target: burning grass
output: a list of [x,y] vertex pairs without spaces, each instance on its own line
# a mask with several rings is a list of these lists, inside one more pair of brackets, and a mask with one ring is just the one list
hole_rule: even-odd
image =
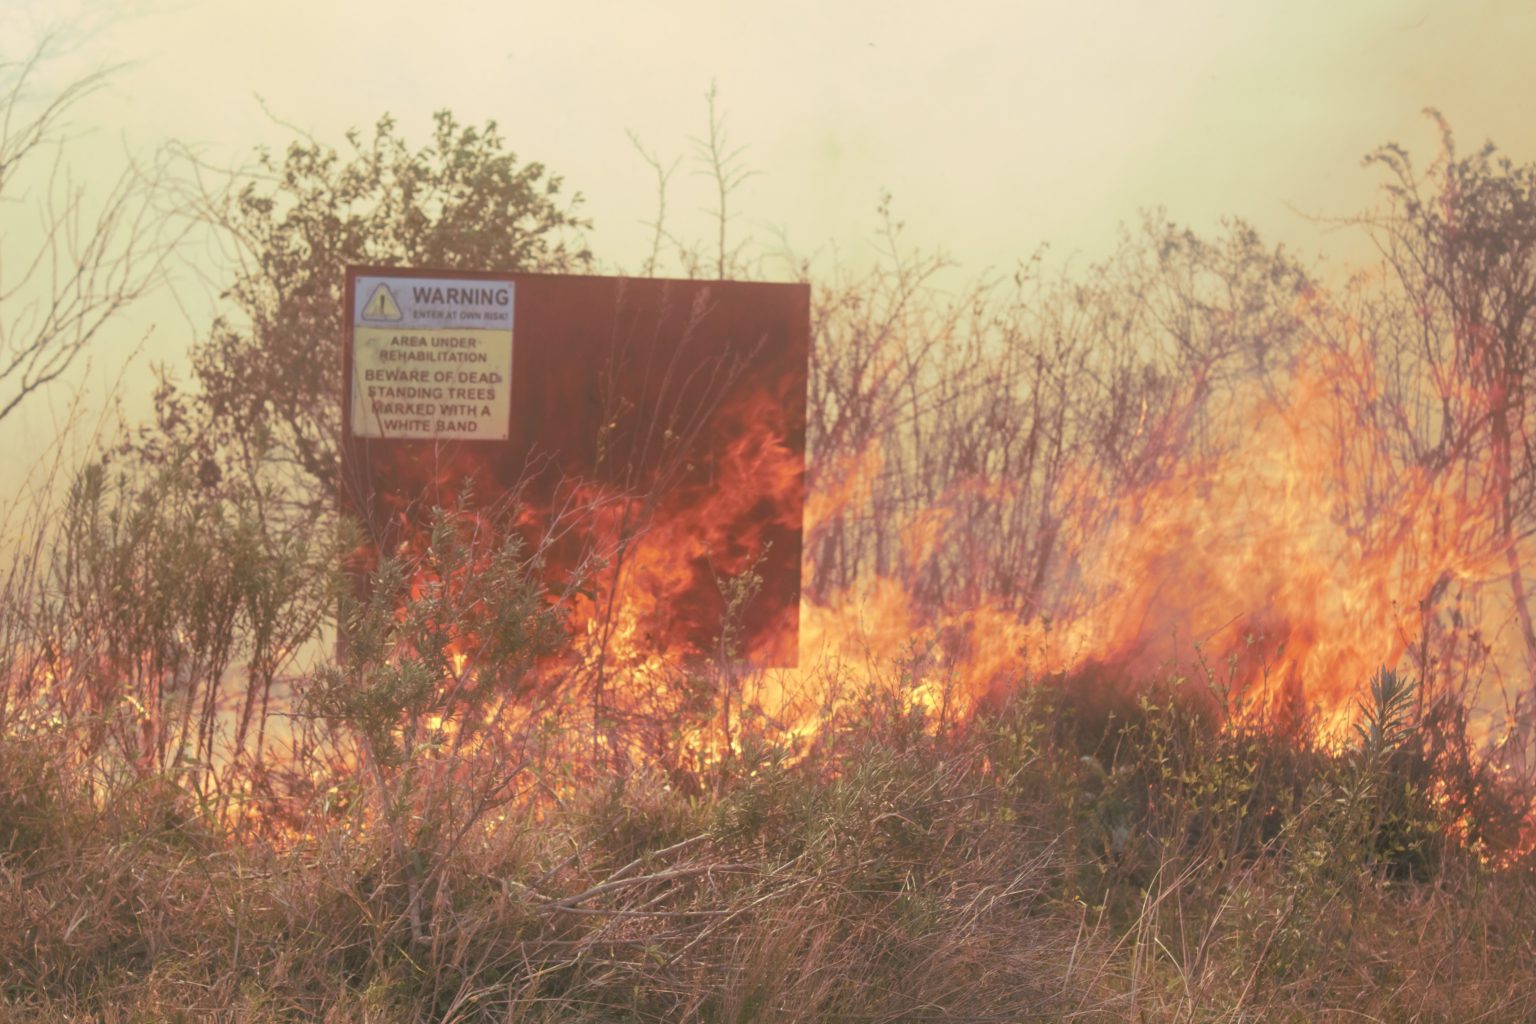
[[[1220,728],[1160,693],[1108,709],[1085,706],[1062,691],[1026,690],[953,730],[897,688],[856,692],[810,749],[759,745],[717,765],[691,788],[653,767],[570,784],[553,762],[523,768],[539,785],[484,816],[454,803],[451,781],[423,782],[413,814],[437,815],[411,833],[406,859],[364,807],[321,818],[283,842],[238,840],[209,822],[182,789],[158,782],[127,783],[91,800],[33,746],[5,743],[0,908],[5,1012],[10,1019],[481,1020],[1232,1020],[1245,1019],[1524,1020],[1536,1009],[1528,918],[1536,888],[1530,860],[1493,865],[1465,836],[1500,824],[1487,792],[1461,811],[1422,786],[1436,726],[1402,714],[1412,693],[1385,681],[1361,716],[1359,741],[1338,753],[1250,728]],[[430,892],[412,921],[412,866]]]

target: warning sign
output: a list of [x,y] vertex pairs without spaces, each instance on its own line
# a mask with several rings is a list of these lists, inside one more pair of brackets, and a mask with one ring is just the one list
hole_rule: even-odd
[[354,437],[376,438],[467,440],[506,440],[509,435],[514,303],[514,284],[511,280],[360,276],[354,289],[351,429]]
[[381,321],[401,321],[402,314],[387,283],[380,282],[361,312],[362,320]]

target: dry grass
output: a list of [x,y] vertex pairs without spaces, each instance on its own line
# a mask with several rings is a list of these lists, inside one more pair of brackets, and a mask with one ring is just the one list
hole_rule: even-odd
[[[733,764],[721,783],[688,797],[665,776],[644,772],[510,808],[453,849],[416,848],[415,856],[445,859],[420,942],[406,920],[405,888],[385,833],[361,811],[286,843],[242,841],[221,833],[173,786],[134,783],[94,801],[32,746],[4,745],[0,906],[4,1020],[583,1021],[1527,1020],[1536,1009],[1536,953],[1528,925],[1536,884],[1530,860],[1494,869],[1481,851],[1441,842],[1430,855],[1383,844],[1383,802],[1355,821],[1344,795],[1359,753],[1298,756],[1297,741],[1194,728],[1180,709],[1150,704],[1107,745],[1085,751],[1061,703],[1036,695],[946,737],[906,717],[835,736],[807,756]],[[1284,808],[1268,806],[1281,791],[1301,794]],[[1402,813],[1433,815],[1425,802]]]

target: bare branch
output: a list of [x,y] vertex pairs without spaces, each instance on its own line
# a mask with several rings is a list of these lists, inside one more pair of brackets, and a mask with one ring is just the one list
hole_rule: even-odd
[[[173,222],[157,204],[156,175],[130,163],[104,193],[94,196],[72,175],[68,161],[69,137],[63,126],[70,111],[102,85],[113,69],[95,72],[73,81],[45,100],[33,100],[32,86],[50,45],[46,39],[24,62],[0,66],[0,79],[7,80],[0,94],[0,248],[0,420],[66,373],[115,316],[163,281],[167,260],[178,239]],[[36,222],[24,230],[20,223],[30,215]]]
[[694,139],[696,158],[701,167],[696,173],[710,178],[715,187],[717,205],[710,213],[716,221],[717,277],[724,280],[745,243],[728,248],[727,237],[730,219],[729,200],[742,184],[757,173],[742,163],[747,147],[743,145],[732,147],[727,133],[724,114],[718,109],[718,86],[712,82],[706,97],[708,112],[708,138],[703,140]]

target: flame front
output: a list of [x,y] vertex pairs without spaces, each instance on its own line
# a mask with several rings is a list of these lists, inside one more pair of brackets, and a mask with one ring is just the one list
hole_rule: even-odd
[[[1172,387],[1160,413],[1143,400],[1125,429],[1144,462],[1117,474],[1082,449],[1063,459],[1045,490],[1009,473],[958,472],[925,503],[890,497],[890,481],[914,465],[913,439],[886,431],[854,446],[815,430],[809,477],[803,470],[778,384],[733,393],[710,421],[708,467],[681,460],[671,486],[635,495],[584,482],[565,505],[587,509],[588,579],[570,598],[571,648],[536,669],[541,682],[501,701],[486,722],[529,722],[519,704],[532,691],[586,704],[594,746],[621,760],[651,757],[696,768],[732,754],[752,729],[810,742],[861,685],[889,683],[902,710],[957,724],[1023,685],[1122,691],[1182,680],[1189,700],[1221,708],[1228,720],[1343,739],[1364,683],[1380,666],[1401,666],[1423,680],[1429,696],[1454,690],[1484,711],[1477,728],[1492,737],[1504,680],[1528,677],[1520,646],[1492,628],[1511,554],[1500,530],[1505,485],[1483,457],[1433,462],[1404,451],[1387,416],[1381,359],[1363,330],[1310,289],[1289,313],[1308,332],[1282,371],[1214,390],[1200,376]],[[757,571],[774,538],[796,537],[804,502],[804,593],[764,618]],[[1028,520],[1041,548],[1027,581],[997,572],[993,537],[977,529],[978,509]],[[855,522],[869,525],[873,553],[840,581],[822,560],[847,556],[846,531]],[[941,562],[961,569],[938,587],[928,567]],[[523,510],[521,529],[536,527],[543,513]],[[454,676],[476,668],[461,650]],[[886,355],[871,361],[887,371],[901,362]],[[1202,415],[1208,425],[1198,444],[1192,424]],[[1473,406],[1486,397],[1468,392],[1453,398]]]
[[[1476,710],[1475,739],[1497,741],[1531,679],[1508,582],[1531,553],[1507,540],[1508,477],[1492,461],[1484,416],[1455,457],[1429,457],[1403,443],[1380,353],[1366,331],[1312,291],[1288,313],[1305,334],[1276,372],[1236,376],[1219,389],[1196,373],[1121,411],[1122,436],[1094,445],[1060,446],[1047,474],[995,470],[984,445],[1032,454],[1051,445],[1038,423],[1009,410],[1040,395],[976,397],[985,439],[950,434],[939,466],[920,450],[932,437],[854,408],[862,433],[829,416],[810,428],[808,470],[784,396],[796,381],[757,381],[728,395],[710,417],[699,448],[661,451],[663,486],[632,490],[583,478],[520,505],[462,461],[435,467],[439,489],[467,476],[489,500],[458,523],[487,552],[504,529],[524,536],[569,632],[557,653],[528,664],[513,687],[484,682],[505,669],[481,657],[484,594],[469,619],[448,628],[436,703],[398,728],[442,773],[469,772],[455,758],[501,756],[502,747],[544,744],[553,720],[572,772],[600,773],[607,765],[661,764],[691,784],[761,739],[806,748],[878,690],[891,710],[935,728],[955,727],[1024,686],[1124,695],[1172,683],[1187,700],[1221,711],[1216,720],[1345,741],[1364,685],[1381,665],[1400,668],[1421,681],[1421,702],[1452,694]],[[465,590],[479,571],[470,563],[443,575],[425,563],[406,588],[408,604]],[[1445,406],[1478,410],[1494,399],[1446,376],[1429,382]],[[876,379],[905,365],[884,347],[903,343],[895,328],[878,337],[861,373]],[[768,551],[792,539],[804,591],[763,569]],[[421,559],[429,543],[402,508],[399,554]],[[1067,379],[1038,358],[1039,382],[1065,397]],[[915,376],[893,392],[895,409],[931,383]],[[359,764],[349,753],[334,763],[342,777]],[[935,384],[934,408],[959,400]]]
[[[943,663],[915,682],[914,698],[930,703],[940,675],[966,710],[1027,680],[1126,686],[1199,676],[1231,710],[1289,729],[1308,721],[1336,738],[1351,718],[1361,687],[1376,668],[1410,659],[1427,678],[1476,668],[1466,663],[1478,629],[1471,612],[1506,562],[1496,529],[1500,494],[1475,461],[1440,473],[1382,463],[1388,446],[1362,411],[1370,403],[1373,368],[1365,350],[1339,351],[1318,344],[1299,359],[1287,393],[1268,397],[1256,384],[1232,396],[1228,445],[1205,457],[1183,457],[1145,486],[1119,491],[1096,488],[1087,469],[1072,474],[1058,561],[1035,608],[1025,613],[990,594],[963,607],[928,607],[914,597],[910,580],[880,577],[806,603],[801,664],[823,664],[828,656],[869,665],[894,663],[916,643],[943,648]],[[899,531],[918,564],[928,549],[961,542],[952,508],[919,509]],[[972,486],[991,495],[1007,495],[1009,480],[975,480]],[[1519,672],[1518,650],[1495,651]],[[855,488],[859,473],[849,473],[840,487]],[[877,452],[866,454],[864,464],[880,464]]]

